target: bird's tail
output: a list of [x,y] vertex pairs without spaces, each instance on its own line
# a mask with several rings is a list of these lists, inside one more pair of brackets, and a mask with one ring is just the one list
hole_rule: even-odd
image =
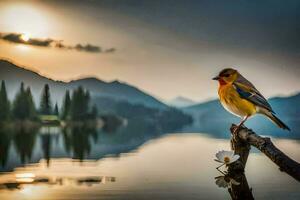
[[276,115],[270,112],[264,112],[263,114],[265,115],[273,122],[279,127],[283,129],[285,129],[289,131],[290,131],[290,128],[276,116],[274,116]]

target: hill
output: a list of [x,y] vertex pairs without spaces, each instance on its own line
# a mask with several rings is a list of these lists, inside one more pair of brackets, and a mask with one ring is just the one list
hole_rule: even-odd
[[60,103],[66,90],[72,90],[80,85],[89,90],[92,96],[97,97],[108,97],[120,101],[126,101],[132,104],[142,104],[145,106],[152,108],[156,108],[163,109],[168,107],[166,105],[150,95],[133,86],[117,81],[109,82],[105,82],[96,78],[83,78],[78,80],[74,80],[69,82],[55,81],[39,74],[16,65],[11,62],[4,60],[0,60],[0,80],[5,80],[9,94],[8,93],[10,100],[14,97],[16,93],[19,89],[21,81],[25,83],[25,85],[30,86],[34,97],[35,102],[38,103],[42,89],[45,83],[49,84],[51,90],[52,100],[56,102]]
[[[274,110],[279,118],[283,121],[291,128],[291,132],[285,131],[279,128],[266,118],[260,115],[254,117],[249,119],[246,123],[246,125],[259,133],[269,135],[281,137],[287,137],[300,138],[300,108],[299,104],[300,100],[300,93],[295,95],[287,97],[275,97],[268,100]],[[228,134],[228,129],[232,123],[238,123],[240,119],[229,113],[224,109],[218,100],[212,100],[210,101],[191,106],[183,108],[182,109],[184,112],[192,115],[194,119],[194,123],[191,129],[194,131],[210,132],[215,134],[220,137],[224,136],[227,137],[229,133]]]
[[183,97],[179,96],[173,99],[168,102],[168,105],[173,106],[179,108],[184,107],[191,106],[196,104],[196,102],[190,99]]

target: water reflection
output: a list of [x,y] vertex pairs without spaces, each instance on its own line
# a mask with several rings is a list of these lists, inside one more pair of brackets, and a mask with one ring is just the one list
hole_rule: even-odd
[[[55,127],[43,127],[39,129],[17,131],[11,128],[0,129],[1,167],[0,182],[2,190],[0,194],[1,199],[81,199],[194,199],[230,199],[230,193],[226,190],[216,188],[215,181],[211,178],[218,176],[213,158],[216,151],[222,149],[228,149],[230,145],[228,140],[219,139],[208,137],[202,134],[173,134],[160,137],[164,134],[154,127],[143,125],[139,123],[129,123],[127,127],[118,129],[112,133],[89,126]],[[279,172],[276,166],[265,157],[257,153],[249,155],[246,172],[249,183],[255,188],[255,197],[262,199],[280,199],[290,192],[294,199],[300,198],[299,183],[283,173]],[[300,159],[299,148],[300,142],[290,140],[275,140],[276,144],[296,160]],[[241,184],[236,186],[245,185],[242,178],[230,176]],[[232,183],[231,190],[237,188]],[[218,178],[226,181],[228,177]],[[283,183],[286,187],[280,188]],[[20,150],[26,152],[21,154]]]
[[9,148],[11,144],[12,138],[11,139],[12,134],[10,133],[9,129],[0,126],[0,153],[1,151],[0,158],[0,163],[3,168],[6,165],[9,152]]
[[0,171],[10,171],[18,166],[22,166],[27,163],[33,163],[37,162],[41,159],[45,159],[48,167],[51,163],[51,157],[68,157],[82,161],[85,159],[100,159],[108,155],[118,157],[120,154],[132,151],[150,139],[158,137],[163,134],[161,128],[153,126],[138,121],[134,121],[127,124],[127,126],[122,128],[105,126],[99,129],[96,124],[90,123],[75,124],[63,127],[51,126],[42,126],[42,127],[27,125],[4,126],[0,127],[0,148],[1,152],[0,157]]
[[223,188],[227,188],[232,200],[242,200],[240,199],[247,200],[253,200],[254,198],[252,193],[252,189],[249,187],[247,179],[245,174],[241,171],[232,171],[232,170],[227,173],[226,173],[219,171],[223,174],[220,176],[215,177],[215,182],[218,187]]
[[19,126],[13,133],[13,140],[15,148],[16,151],[20,158],[22,164],[31,160],[32,152],[35,145],[36,137],[38,132],[38,128],[36,127],[29,128],[27,127]]
[[225,175],[215,177],[215,182],[218,187],[227,188],[232,188],[233,185],[238,185],[241,183],[239,182],[238,182],[233,178],[228,175],[224,174]]
[[116,178],[115,177],[103,176],[79,177],[81,178],[63,177],[50,177],[46,175],[36,177],[34,174],[30,173],[25,173],[23,174],[15,174],[15,178],[11,178],[6,177],[6,182],[4,182],[0,178],[0,190],[21,190],[26,185],[56,185],[63,186],[67,183],[68,184],[75,184],[79,186],[90,186],[98,184],[105,184],[111,182],[116,182]]
[[85,125],[78,126],[74,126],[63,128],[63,136],[64,140],[65,148],[68,153],[73,153],[72,158],[82,160],[90,154],[91,148],[91,142],[97,143],[98,137],[96,127],[87,125],[83,124]]

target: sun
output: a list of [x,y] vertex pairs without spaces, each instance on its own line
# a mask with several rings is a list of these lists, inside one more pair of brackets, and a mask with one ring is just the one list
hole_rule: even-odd
[[26,42],[30,40],[30,35],[27,33],[25,33],[20,36],[21,40],[24,40],[22,41]]
[[49,30],[51,30],[53,24],[51,22],[51,15],[54,21],[55,15],[50,8],[49,9],[41,3],[36,2],[22,1],[18,1],[10,2],[12,1],[3,2],[0,0],[0,19],[1,29],[9,30],[9,32],[23,33],[27,33],[29,30],[33,35],[42,37],[49,35]]

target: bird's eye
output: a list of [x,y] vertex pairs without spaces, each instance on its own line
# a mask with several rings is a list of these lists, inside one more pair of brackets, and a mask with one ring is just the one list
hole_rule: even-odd
[[230,75],[229,74],[225,74],[224,77],[229,77]]

